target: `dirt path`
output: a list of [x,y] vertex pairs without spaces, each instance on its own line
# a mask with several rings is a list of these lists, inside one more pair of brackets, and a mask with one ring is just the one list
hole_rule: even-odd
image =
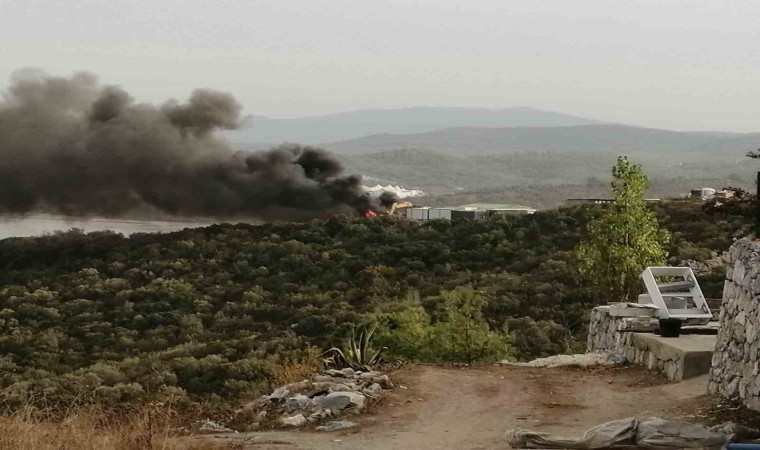
[[519,427],[574,435],[602,422],[642,414],[665,414],[687,404],[705,391],[706,378],[699,378],[676,384],[670,383],[638,367],[612,369],[593,372],[581,370],[516,368],[495,366],[462,369],[432,366],[409,366],[391,375],[396,387],[371,414],[346,418],[360,423],[360,428],[342,432],[320,433],[309,431],[284,431],[196,437],[190,439],[209,439],[216,442],[231,441],[241,444],[241,449],[437,449],[447,448],[466,449],[506,448],[504,434],[507,429]]

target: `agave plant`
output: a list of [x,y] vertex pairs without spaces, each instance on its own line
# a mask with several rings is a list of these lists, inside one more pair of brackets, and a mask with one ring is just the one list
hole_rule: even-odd
[[387,347],[383,347],[375,352],[370,348],[370,342],[378,324],[374,323],[370,327],[366,326],[362,327],[357,338],[355,325],[351,327],[351,333],[344,349],[336,347],[331,348],[323,353],[326,365],[341,368],[350,368],[363,371],[369,371],[380,362],[381,355],[383,351],[387,350]]

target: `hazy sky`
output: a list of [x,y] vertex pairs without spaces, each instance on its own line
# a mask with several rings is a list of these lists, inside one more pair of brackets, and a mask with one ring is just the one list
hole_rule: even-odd
[[185,99],[194,87],[211,87],[232,92],[250,113],[280,117],[318,114],[365,108],[389,108],[420,105],[486,107],[529,106],[612,121],[656,127],[689,130],[760,131],[760,3],[756,0],[592,0],[373,0],[0,0],[0,79],[4,88],[14,69],[26,66],[40,67],[54,74],[66,75],[79,70],[95,71],[105,83],[121,85],[140,100],[158,102],[170,97]]

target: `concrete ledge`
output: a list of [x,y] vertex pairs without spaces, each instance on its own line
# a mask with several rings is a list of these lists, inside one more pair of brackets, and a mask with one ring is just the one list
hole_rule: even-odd
[[598,307],[592,310],[587,347],[587,352],[611,352],[625,357],[629,362],[646,366],[650,369],[664,374],[671,380],[677,381],[708,373],[711,367],[712,357],[717,341],[717,336],[700,334],[683,334],[677,338],[664,338],[651,332],[657,327],[657,319],[641,317],[633,318],[611,316],[609,307]]
[[650,369],[665,373],[670,380],[678,381],[709,373],[711,366],[712,356],[718,337],[714,335],[682,335],[677,338],[666,338],[650,333],[628,333],[631,348],[624,355],[633,362],[646,365]]

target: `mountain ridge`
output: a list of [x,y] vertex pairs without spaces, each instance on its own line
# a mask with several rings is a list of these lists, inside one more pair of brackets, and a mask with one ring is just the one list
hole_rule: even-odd
[[339,154],[361,154],[405,148],[428,148],[460,155],[495,154],[514,152],[543,152],[547,151],[568,152],[611,152],[620,154],[632,152],[707,152],[718,151],[741,157],[760,143],[760,133],[712,133],[676,131],[615,124],[594,124],[556,127],[452,127],[414,134],[382,133],[355,139],[326,143],[320,145]]
[[445,128],[462,126],[483,127],[539,127],[568,126],[606,123],[598,120],[528,107],[515,107],[495,109],[481,108],[443,107],[420,106],[416,107],[388,109],[365,109],[324,115],[279,119],[256,115],[252,116],[252,124],[250,128],[227,133],[230,140],[238,142],[276,143],[285,142],[295,142],[312,144],[353,139],[374,134],[389,133],[409,134],[427,132]]

